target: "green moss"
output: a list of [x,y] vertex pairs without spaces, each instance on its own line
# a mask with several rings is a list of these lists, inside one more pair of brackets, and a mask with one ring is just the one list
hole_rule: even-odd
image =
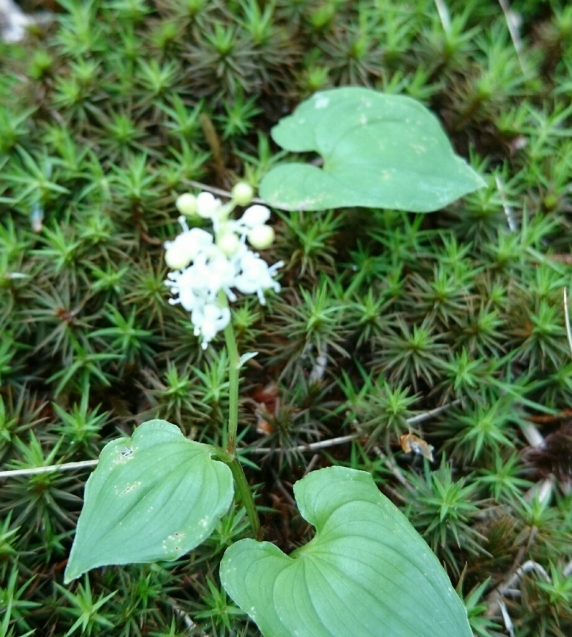
[[[432,2],[279,0],[275,1],[129,0],[118,2],[62,0],[52,23],[34,27],[26,40],[0,49],[0,241],[0,456],[3,470],[95,459],[104,443],[152,416],[170,418],[196,439],[220,444],[227,403],[226,358],[216,342],[204,353],[184,312],[169,304],[162,244],[176,233],[175,197],[199,181],[228,191],[241,175],[255,186],[279,156],[268,135],[271,127],[310,93],[325,87],[354,84],[417,97],[439,117],[457,150],[487,179],[487,187],[436,213],[424,216],[386,210],[348,210],[274,215],[277,241],[268,259],[283,260],[282,291],[263,308],[240,300],[234,320],[241,350],[260,353],[244,367],[239,432],[269,539],[290,551],[309,534],[292,506],[289,486],[309,468],[335,463],[371,470],[380,485],[405,510],[463,590],[476,635],[497,636],[505,624],[495,597],[513,573],[520,595],[503,597],[517,637],[562,637],[572,630],[570,583],[570,438],[567,423],[572,395],[572,355],[565,331],[563,295],[571,274],[572,84],[572,14],[565,1],[512,3],[521,20],[514,40],[498,2],[446,2],[447,16]],[[60,586],[88,470],[0,479],[0,610],[5,634],[82,634],[130,636],[184,634],[190,618],[209,635],[259,635],[223,594],[216,574],[223,547],[246,532],[240,509],[231,511],[210,541],[177,563],[100,569],[67,590]],[[402,452],[399,435],[413,433],[434,447],[434,463]],[[562,441],[535,458],[530,448],[533,431]],[[354,442],[305,453],[304,444],[354,434]],[[538,495],[552,469],[551,498]]]

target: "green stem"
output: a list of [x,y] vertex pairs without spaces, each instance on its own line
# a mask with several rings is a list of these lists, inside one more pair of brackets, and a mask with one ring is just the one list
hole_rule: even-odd
[[[229,322],[224,332],[229,361],[229,410],[226,453],[222,452],[218,454],[219,458],[229,466],[233,475],[237,493],[246,510],[255,539],[262,540],[262,531],[259,518],[249,485],[240,462],[235,455],[238,423],[239,370],[240,359],[232,322]],[[223,300],[226,304],[226,296]]]
[[233,475],[237,492],[241,501],[245,508],[254,537],[258,540],[262,540],[262,530],[258,514],[250,488],[242,467],[236,455],[231,462],[227,463]]
[[239,355],[233,327],[230,321],[224,331],[229,361],[229,412],[227,442],[226,450],[228,454],[234,456],[236,448],[236,444],[238,421],[238,401],[239,379]]

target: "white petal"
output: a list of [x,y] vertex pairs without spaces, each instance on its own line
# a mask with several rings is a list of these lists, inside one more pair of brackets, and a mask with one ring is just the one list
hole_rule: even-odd
[[165,259],[168,266],[173,269],[183,269],[191,263],[202,252],[208,249],[213,243],[213,238],[211,234],[199,228],[184,231],[172,241],[165,242],[165,248],[166,250]]
[[202,345],[204,349],[218,332],[224,330],[230,321],[231,316],[228,308],[219,306],[213,303],[207,303],[197,306],[191,315],[191,320],[195,327],[195,334],[203,337]]
[[239,221],[239,224],[247,226],[249,229],[266,223],[270,217],[270,210],[265,206],[258,204],[256,204],[246,209]]
[[197,213],[204,218],[213,218],[221,206],[222,205],[220,200],[214,197],[213,193],[207,192],[201,192],[197,197]]

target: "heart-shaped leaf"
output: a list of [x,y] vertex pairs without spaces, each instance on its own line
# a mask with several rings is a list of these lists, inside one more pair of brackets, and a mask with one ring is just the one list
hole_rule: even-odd
[[379,492],[370,474],[341,467],[334,467],[313,472],[295,484],[294,491],[301,515],[316,527],[316,535],[311,541],[288,556],[271,543],[244,539],[227,549],[220,567],[221,580],[229,595],[256,622],[265,637],[380,637],[472,637],[465,609],[435,555],[399,510]]
[[295,163],[280,165],[270,170],[263,178],[260,187],[260,195],[272,206],[287,210],[315,210],[353,206],[397,209],[418,212],[434,211],[485,185],[481,177],[455,154],[436,117],[416,100],[403,96],[383,94],[366,88],[346,87],[319,92],[298,106],[293,115],[284,118],[271,130],[272,138],[284,149],[295,152],[314,151],[323,156],[323,169],[310,164]]
[[78,522],[76,535],[65,574],[66,583],[93,568],[105,565],[174,560],[197,546],[211,534],[217,522],[229,508],[233,497],[233,483],[231,471],[225,464],[212,459],[215,448],[186,439],[177,426],[161,420],[153,420],[139,426],[131,438],[123,438],[110,442],[101,452],[99,464],[86,483],[83,509]]

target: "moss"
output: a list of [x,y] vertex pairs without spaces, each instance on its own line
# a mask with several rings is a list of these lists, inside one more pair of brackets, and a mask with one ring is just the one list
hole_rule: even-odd
[[[275,215],[277,241],[271,260],[283,259],[282,294],[269,298],[265,309],[239,304],[235,319],[240,349],[257,349],[260,356],[242,370],[241,445],[270,450],[248,454],[268,536],[289,551],[308,537],[290,499],[289,487],[308,468],[337,463],[371,470],[380,485],[407,512],[465,593],[476,635],[499,635],[503,621],[495,596],[518,567],[531,559],[547,572],[532,568],[518,577],[522,595],[504,598],[517,636],[563,636],[571,633],[569,452],[530,454],[533,432],[571,443],[561,432],[570,416],[570,348],[566,337],[562,291],[570,279],[571,81],[570,10],[564,1],[513,3],[521,20],[513,37],[497,1],[448,2],[448,17],[432,2],[278,0],[274,3],[175,0],[61,1],[51,23],[34,28],[25,42],[0,45],[0,271],[0,456],[3,470],[94,459],[104,443],[153,416],[169,417],[197,440],[220,443],[227,398],[220,342],[203,352],[184,313],[168,304],[162,243],[176,233],[175,198],[198,180],[228,191],[242,174],[255,185],[277,157],[269,129],[310,93],[323,87],[357,84],[417,97],[438,115],[459,153],[487,178],[487,187],[432,215],[360,209]],[[246,533],[241,511],[231,511],[211,541],[176,563],[101,569],[67,591],[60,586],[87,472],[79,471],[0,480],[0,609],[9,609],[12,634],[111,634],[125,636],[184,634],[187,615],[210,634],[258,635],[221,592],[215,573],[226,544]],[[434,447],[435,464],[402,452],[398,436],[411,430]],[[357,438],[313,455],[299,451],[301,445],[349,434]],[[553,498],[544,501],[535,492],[552,473]]]

